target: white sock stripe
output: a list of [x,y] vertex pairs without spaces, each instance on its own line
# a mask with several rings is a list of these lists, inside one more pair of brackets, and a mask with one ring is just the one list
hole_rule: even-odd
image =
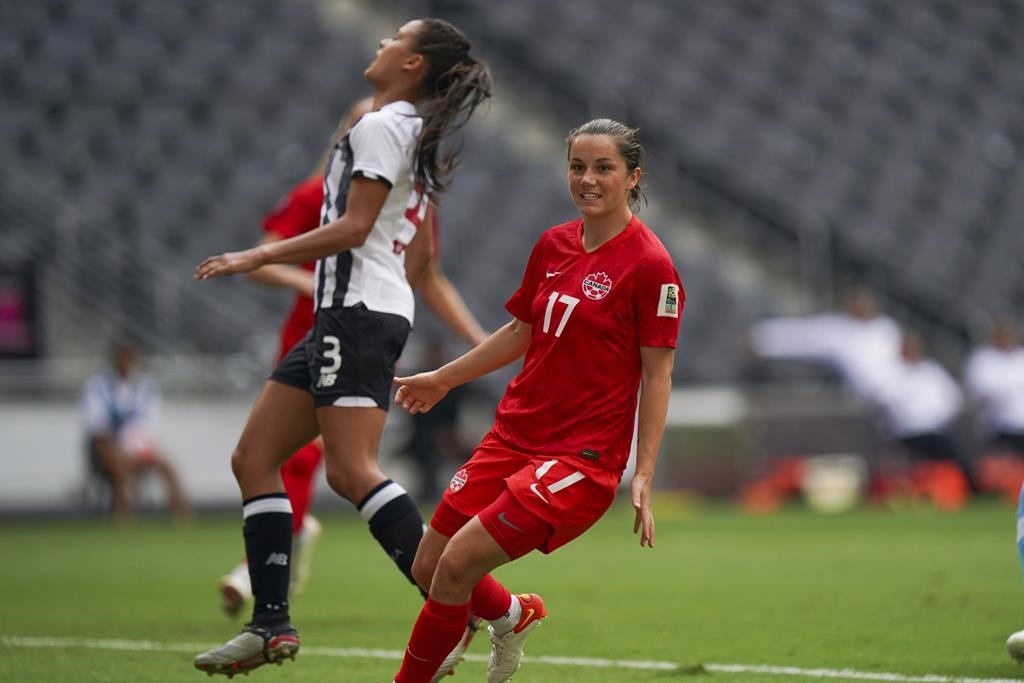
[[380,509],[393,500],[407,493],[403,487],[396,483],[392,482],[373,495],[365,504],[360,511],[360,514],[365,521],[369,522]]
[[292,507],[290,501],[286,498],[265,498],[246,503],[243,507],[243,519],[247,519],[252,516],[257,514],[272,513],[292,513]]

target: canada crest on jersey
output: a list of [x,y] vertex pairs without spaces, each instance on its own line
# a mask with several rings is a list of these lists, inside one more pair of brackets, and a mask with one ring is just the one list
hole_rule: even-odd
[[597,272],[589,275],[584,278],[582,285],[582,290],[586,297],[593,300],[599,300],[607,296],[611,289],[612,285],[612,279],[604,272]]
[[466,468],[462,468],[453,475],[449,486],[452,492],[457,492],[464,487],[468,480],[468,473]]

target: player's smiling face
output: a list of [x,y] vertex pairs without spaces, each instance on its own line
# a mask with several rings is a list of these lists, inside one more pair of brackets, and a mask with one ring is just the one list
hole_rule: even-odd
[[629,193],[639,181],[641,169],[629,171],[614,138],[607,135],[584,134],[575,138],[569,151],[568,184],[574,202],[585,216],[596,217],[629,213],[628,203]]
[[364,72],[364,76],[369,83],[375,87],[380,87],[392,82],[401,75],[402,69],[408,67],[413,69],[423,57],[416,50],[418,34],[423,25],[418,19],[405,23],[393,36],[381,40],[375,58]]

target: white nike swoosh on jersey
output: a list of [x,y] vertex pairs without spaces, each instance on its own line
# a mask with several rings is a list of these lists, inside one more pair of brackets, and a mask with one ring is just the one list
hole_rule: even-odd
[[550,503],[540,492],[538,488],[538,483],[534,483],[530,485],[530,490],[540,498],[546,503]]
[[554,277],[560,274],[562,273],[560,271],[556,271],[552,272],[553,271],[547,271],[546,276],[548,278]]

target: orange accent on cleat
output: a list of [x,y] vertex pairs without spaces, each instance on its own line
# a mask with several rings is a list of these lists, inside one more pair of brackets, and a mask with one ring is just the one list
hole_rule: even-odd
[[542,598],[536,594],[520,594],[518,597],[522,607],[522,614],[518,623],[513,629],[513,633],[520,633],[532,623],[548,616]]

